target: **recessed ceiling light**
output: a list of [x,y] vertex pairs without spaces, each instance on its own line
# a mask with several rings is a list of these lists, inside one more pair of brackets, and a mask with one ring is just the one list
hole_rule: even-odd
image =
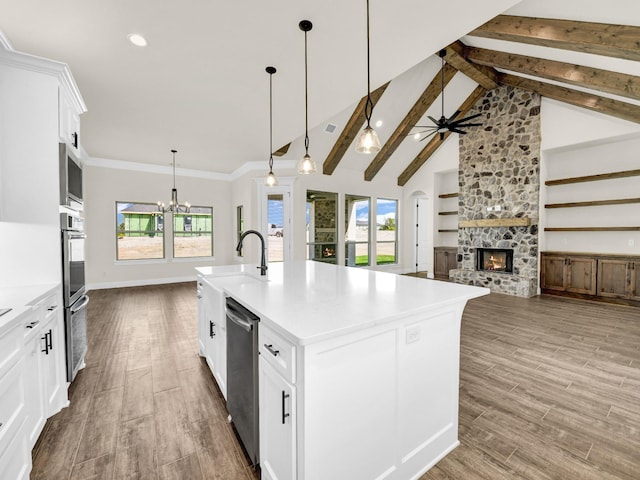
[[142,34],[133,33],[127,36],[127,37],[132,44],[139,47],[145,47],[149,44],[148,43],[144,36],[140,35]]
[[383,121],[381,120],[377,120],[377,122],[375,124],[376,127],[381,127],[383,125]]

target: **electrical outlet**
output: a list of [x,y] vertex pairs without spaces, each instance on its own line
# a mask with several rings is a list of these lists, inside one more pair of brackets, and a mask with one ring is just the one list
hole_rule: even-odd
[[492,212],[494,208],[490,206],[488,207],[486,207],[486,211],[488,212]]
[[635,240],[633,239],[629,239],[628,242],[628,246],[629,246],[633,247],[635,244]]
[[413,326],[406,329],[406,344],[417,342],[420,338],[420,330],[419,326]]
[[494,205],[494,211],[499,212],[503,209],[501,207],[500,205],[496,205],[495,207]]

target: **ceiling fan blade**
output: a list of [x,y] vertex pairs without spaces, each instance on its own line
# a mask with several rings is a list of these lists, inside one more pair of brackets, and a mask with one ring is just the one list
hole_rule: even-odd
[[481,126],[484,124],[478,123],[472,123],[466,124],[455,122],[457,123],[452,124],[451,127],[463,127],[461,128],[472,127]]
[[464,131],[454,127],[449,127],[450,132],[455,133],[461,134],[465,134],[468,133]]
[[429,118],[434,124],[438,125],[439,123],[436,119],[430,116],[427,116],[427,118]]
[[433,135],[437,132],[437,129],[434,129],[433,131],[426,135],[422,138],[421,137],[420,141],[423,141],[429,137]]
[[480,116],[484,114],[481,113],[478,113],[458,120],[454,123],[460,123],[469,120],[471,120]]
[[448,122],[452,122],[461,112],[462,111],[458,110],[448,119]]

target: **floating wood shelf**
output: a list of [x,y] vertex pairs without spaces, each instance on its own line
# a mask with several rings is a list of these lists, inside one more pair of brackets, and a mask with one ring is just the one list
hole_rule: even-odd
[[640,231],[640,226],[631,226],[629,227],[550,227],[544,228],[544,231],[551,232],[568,232],[605,231]]
[[456,229],[439,229],[438,232],[440,233],[455,232],[459,231]]
[[457,215],[458,213],[457,209],[456,211],[444,211],[437,213],[440,215]]
[[569,184],[604,180],[636,176],[640,176],[640,170],[629,170],[627,171],[614,172],[578,177],[566,178],[546,181],[544,185],[551,186],[564,185]]
[[486,227],[498,227],[521,226],[527,226],[531,225],[531,219],[528,217],[514,217],[510,218],[484,219],[459,221],[458,227],[461,228]]
[[626,199],[622,199],[602,200],[596,201],[574,202],[565,203],[547,204],[546,203],[545,208],[561,208],[580,207],[597,206],[618,205],[627,204],[640,203],[640,198],[630,198]]
[[459,196],[459,193],[455,192],[457,193],[451,193],[437,195],[439,196],[437,197],[443,199],[448,198],[454,198]]

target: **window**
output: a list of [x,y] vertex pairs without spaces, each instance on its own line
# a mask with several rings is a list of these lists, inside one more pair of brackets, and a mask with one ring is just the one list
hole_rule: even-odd
[[348,266],[365,266],[370,264],[369,259],[369,249],[370,201],[369,197],[350,195],[345,195],[345,236],[346,240],[345,247],[345,264]]
[[164,259],[164,218],[162,213],[158,211],[157,204],[122,202],[116,202],[116,260]]
[[212,229],[213,219],[213,211],[212,207],[201,207],[191,206],[189,213],[179,213],[173,214],[173,250],[174,258],[183,258],[213,256],[213,233]]
[[377,265],[397,263],[397,211],[398,201],[386,199],[378,198],[376,204],[377,219],[376,224],[376,261]]
[[336,253],[337,245],[336,241],[337,237],[337,211],[338,195],[334,193],[314,191],[307,191],[306,202],[306,229],[307,259],[312,260],[336,264],[337,260]]
[[267,255],[269,262],[284,262],[284,198],[283,194],[269,194],[267,198],[268,203],[267,207],[268,251]]

